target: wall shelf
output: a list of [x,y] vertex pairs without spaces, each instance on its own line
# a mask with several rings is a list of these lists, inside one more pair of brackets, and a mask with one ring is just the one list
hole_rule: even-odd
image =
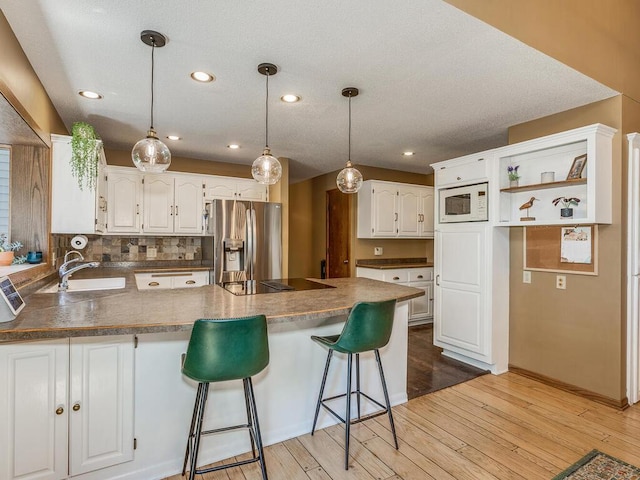
[[549,182],[540,184],[532,184],[513,187],[504,188],[500,189],[500,192],[511,193],[529,191],[539,190],[570,186],[587,184],[587,178],[582,178],[570,180]]

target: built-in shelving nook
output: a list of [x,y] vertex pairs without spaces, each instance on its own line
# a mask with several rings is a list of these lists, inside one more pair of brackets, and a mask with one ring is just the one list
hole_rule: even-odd
[[[612,220],[612,138],[617,130],[601,124],[596,124],[585,127],[504,147],[493,151],[496,156],[498,169],[494,177],[492,198],[498,198],[493,217],[495,226],[517,226],[583,224],[610,224]],[[573,207],[573,218],[560,216],[561,204],[554,205],[553,200],[559,197],[576,198],[581,201]],[[507,173],[509,166],[518,167],[519,180],[517,186],[512,186]],[[579,173],[580,157],[586,154],[586,163]],[[528,210],[519,208],[530,201],[534,202]]]

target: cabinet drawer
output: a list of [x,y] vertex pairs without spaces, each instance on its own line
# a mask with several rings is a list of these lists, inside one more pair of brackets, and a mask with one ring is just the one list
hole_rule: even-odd
[[408,269],[391,269],[389,270],[384,270],[383,277],[383,281],[391,283],[407,283],[409,280],[409,274]]
[[439,186],[454,184],[469,184],[481,181],[487,178],[487,163],[484,158],[477,158],[466,163],[458,165],[442,167],[436,167],[435,173],[436,177],[436,185]]
[[203,286],[208,284],[208,272],[204,271],[200,271],[196,272],[190,272],[182,274],[176,274],[173,278],[172,288],[187,288],[198,287]]
[[172,288],[172,278],[169,276],[163,276],[155,274],[149,273],[143,274],[135,274],[136,281],[136,285],[139,290],[164,289],[168,289]]
[[409,281],[412,282],[433,281],[433,267],[427,267],[425,268],[419,268],[409,269]]

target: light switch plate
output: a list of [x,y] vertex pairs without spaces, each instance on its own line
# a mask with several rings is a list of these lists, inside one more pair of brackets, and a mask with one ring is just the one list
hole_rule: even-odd
[[374,255],[378,256],[383,254],[383,247],[374,247]]
[[531,282],[531,271],[525,270],[523,272],[523,283],[527,283],[530,284]]

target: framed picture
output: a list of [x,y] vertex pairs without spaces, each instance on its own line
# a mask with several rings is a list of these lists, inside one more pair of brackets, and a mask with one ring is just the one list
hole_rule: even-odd
[[574,159],[571,167],[567,176],[567,180],[577,179],[581,178],[582,172],[586,164],[587,158],[587,153],[579,156]]

